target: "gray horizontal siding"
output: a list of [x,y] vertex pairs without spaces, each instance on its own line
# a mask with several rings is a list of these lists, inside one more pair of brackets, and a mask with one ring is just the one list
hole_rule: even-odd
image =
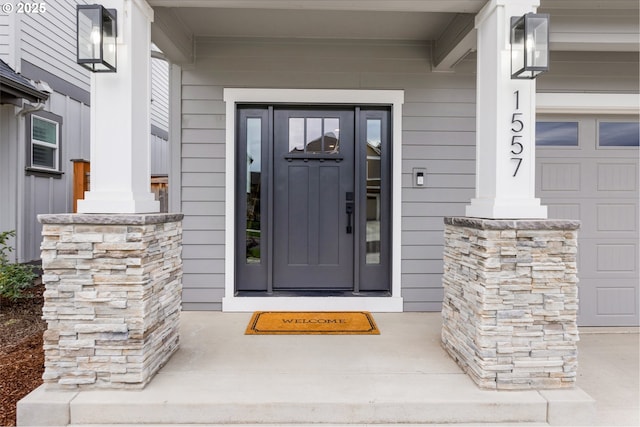
[[10,60],[11,46],[11,17],[7,14],[0,14],[0,56],[3,60],[11,65],[12,61]]
[[76,5],[79,1],[69,0],[56,0],[55,7],[49,3],[46,13],[36,14],[21,14],[20,34],[22,59],[35,65],[86,91],[90,89],[89,73],[76,63]]
[[[403,193],[402,246],[402,284],[406,310],[438,310],[442,299],[441,278],[442,271],[443,215],[463,215],[465,206],[473,195],[475,166],[475,81],[472,65],[465,68],[469,71],[456,74],[432,74],[428,60],[429,45],[417,43],[331,42],[287,43],[256,43],[207,39],[197,42],[198,60],[194,69],[183,70],[182,87],[182,192],[186,246],[183,253],[185,261],[184,298],[186,309],[194,309],[217,306],[224,292],[224,228],[225,106],[222,99],[223,87],[251,87],[404,89],[402,171]],[[411,188],[413,167],[427,168],[427,187],[422,189]],[[201,292],[210,287],[218,292]]]
[[537,91],[542,92],[552,92],[556,91],[571,92],[603,92],[626,93],[636,93],[640,90],[638,52],[552,52],[550,58],[550,71],[537,79]]

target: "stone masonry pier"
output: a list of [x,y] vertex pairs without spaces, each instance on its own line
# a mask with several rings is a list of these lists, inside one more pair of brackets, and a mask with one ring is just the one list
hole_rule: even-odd
[[494,220],[470,218],[445,218],[444,287],[442,345],[467,374],[482,388],[495,389],[552,389],[573,387],[576,379],[578,330],[576,325],[578,307],[576,258],[578,221],[562,220]]
[[178,330],[181,305],[182,273],[181,249],[182,243],[182,214],[128,214],[124,215],[72,214],[41,215],[37,218],[43,225],[42,257],[43,279],[45,286],[43,316],[48,325],[44,338],[45,362],[44,383],[49,388],[77,389],[106,388],[143,388],[178,348],[179,336]]

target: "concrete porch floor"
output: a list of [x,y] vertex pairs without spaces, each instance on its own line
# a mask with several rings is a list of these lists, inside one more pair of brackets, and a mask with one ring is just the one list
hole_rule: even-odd
[[166,424],[332,424],[444,424],[599,425],[640,425],[638,328],[581,328],[577,389],[561,391],[482,391],[470,380],[440,346],[440,313],[373,314],[382,334],[377,336],[245,336],[244,332],[251,313],[183,312],[181,320],[181,348],[143,391],[109,391],[53,392],[38,388],[18,404],[18,425]]

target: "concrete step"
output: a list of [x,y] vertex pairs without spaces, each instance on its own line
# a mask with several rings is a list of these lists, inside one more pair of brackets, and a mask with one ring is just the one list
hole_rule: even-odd
[[[521,391],[483,391],[469,384],[465,375],[437,374],[375,374],[364,377],[360,375],[269,375],[254,373],[247,375],[221,374],[213,380],[191,373],[176,379],[176,374],[160,375],[143,391],[85,391],[78,393],[44,391],[40,389],[21,402],[22,425],[50,424],[55,413],[68,414],[68,419],[60,419],[57,425],[98,425],[155,424],[159,425],[218,424],[306,424],[355,425],[380,424],[508,424],[561,425],[590,424],[580,414],[593,414],[593,402],[581,389],[551,392]],[[34,414],[49,414],[46,424],[25,416],[25,411]],[[63,407],[53,410],[51,401],[58,401]],[[52,392],[67,398],[52,399]],[[38,405],[38,400],[49,402]]]

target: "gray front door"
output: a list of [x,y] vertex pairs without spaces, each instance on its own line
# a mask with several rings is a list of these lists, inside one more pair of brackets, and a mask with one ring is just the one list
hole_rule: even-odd
[[243,105],[238,107],[236,175],[236,290],[239,295],[270,295],[274,293],[364,296],[373,293],[388,295],[390,286],[391,234],[391,151],[390,109],[383,106],[321,106]]
[[273,290],[351,290],[354,286],[354,230],[355,226],[354,151],[354,111],[340,110],[275,109],[274,114],[274,147],[273,170],[274,178],[273,245]]

